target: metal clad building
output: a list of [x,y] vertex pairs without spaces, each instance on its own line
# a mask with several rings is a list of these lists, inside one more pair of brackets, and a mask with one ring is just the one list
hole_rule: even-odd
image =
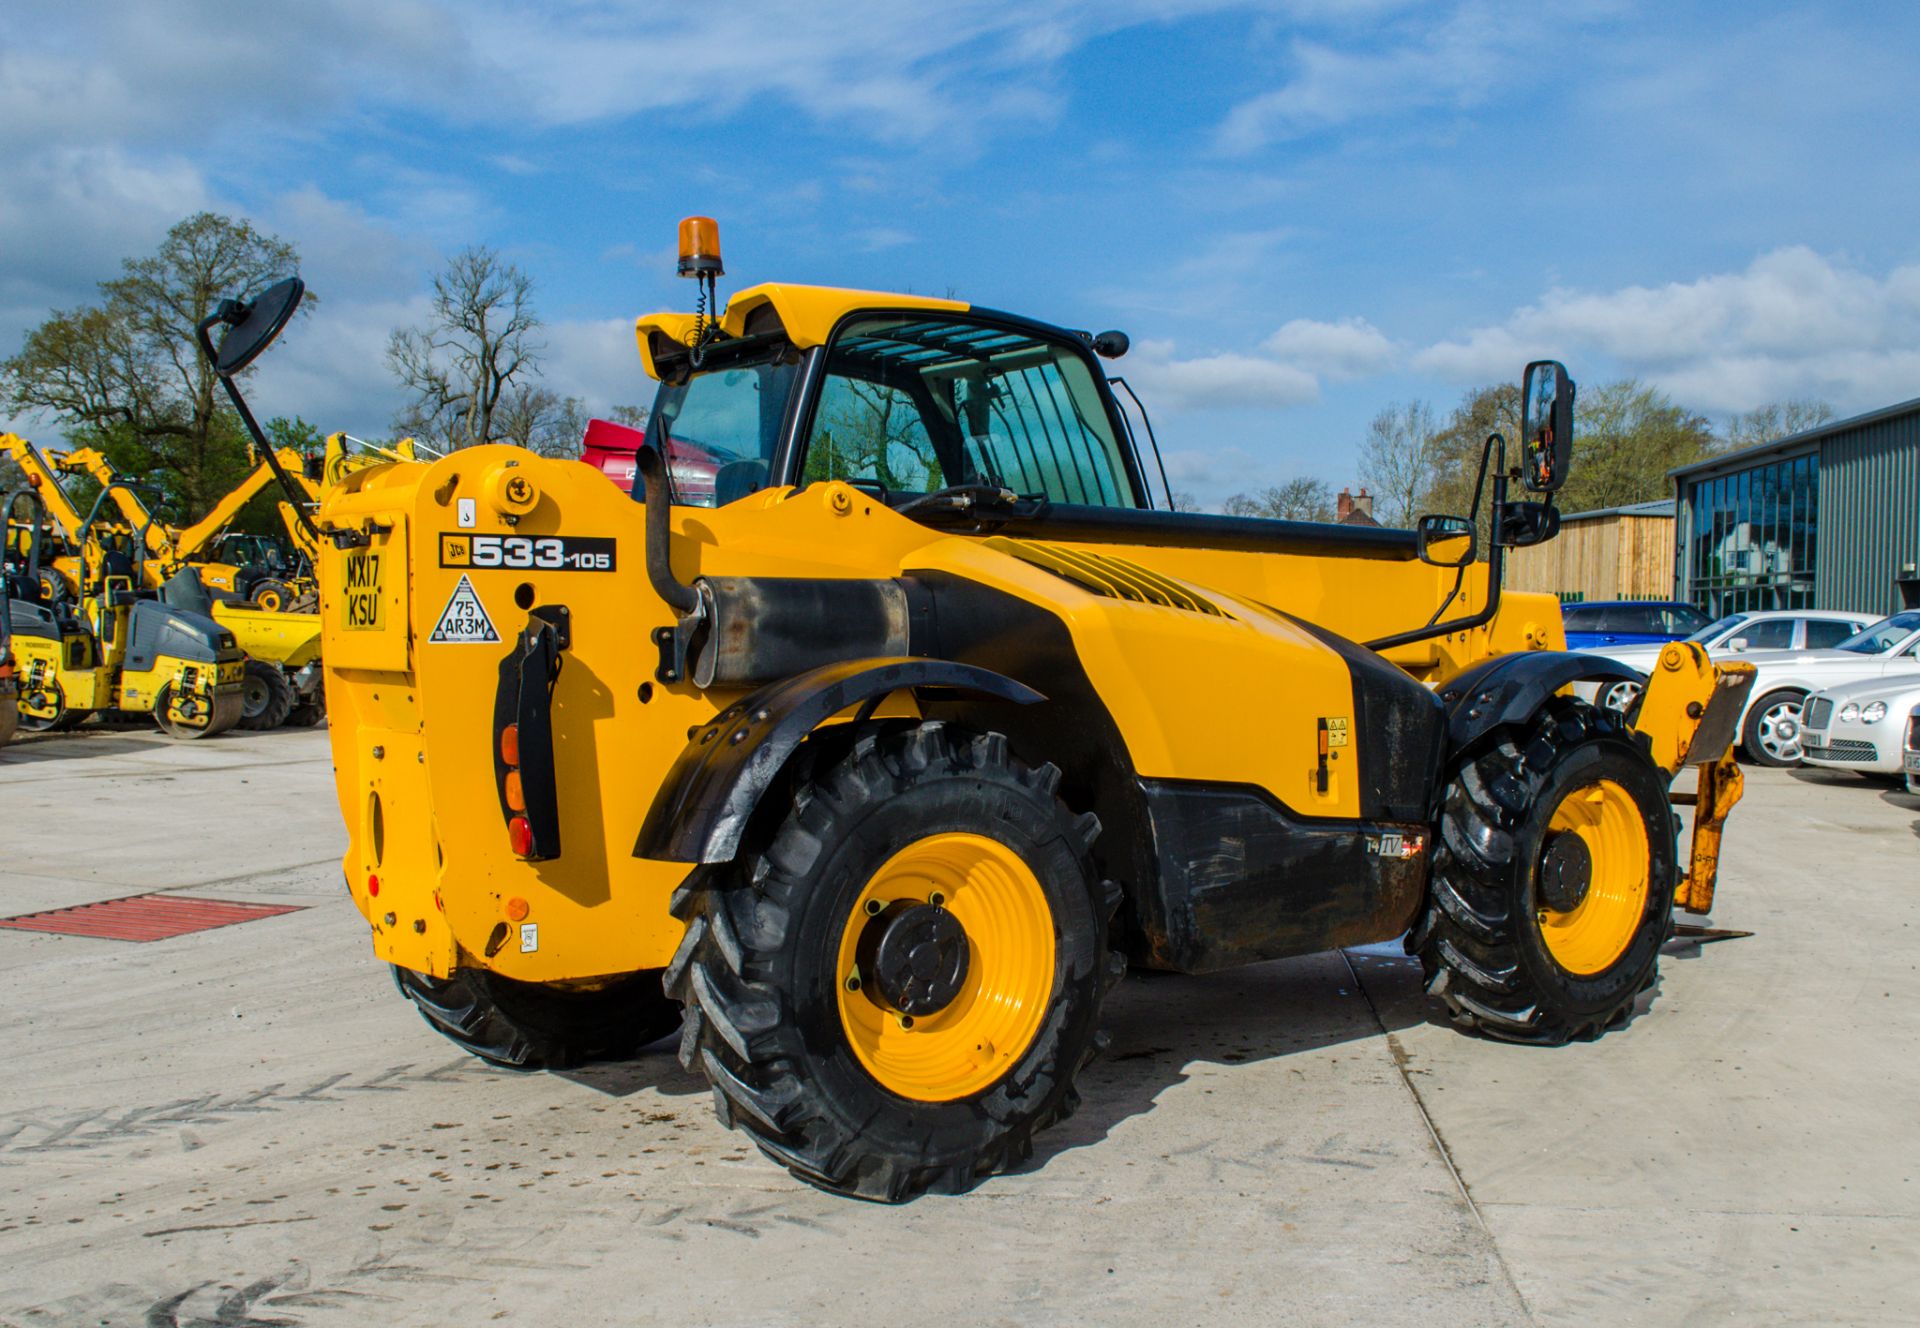
[[1902,579],[1908,596],[1920,593],[1920,398],[1676,470],[1676,594],[1717,617],[1730,611],[1801,607],[1890,613],[1903,606]]

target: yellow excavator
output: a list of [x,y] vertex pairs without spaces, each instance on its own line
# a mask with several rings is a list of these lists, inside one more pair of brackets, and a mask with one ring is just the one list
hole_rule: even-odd
[[[117,556],[129,586],[183,610],[215,619],[238,644],[245,657],[239,726],[253,730],[317,724],[326,712],[320,665],[320,630],[316,612],[277,612],[238,602],[223,602],[208,592],[198,570],[183,557],[173,532],[153,517],[148,499],[93,448],[66,453],[43,451],[28,441],[7,435],[7,451],[21,466],[33,494],[41,500],[39,525],[50,523],[63,537],[67,551],[36,556],[32,578],[43,606],[62,600],[81,601],[89,597],[87,552],[91,544]],[[103,486],[91,512],[84,520],[60,483],[60,473],[86,474]],[[106,520],[101,509],[110,504],[120,521]],[[22,713],[29,713],[23,687]]]

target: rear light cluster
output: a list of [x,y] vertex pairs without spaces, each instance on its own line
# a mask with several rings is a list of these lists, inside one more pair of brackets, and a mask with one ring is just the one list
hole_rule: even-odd
[[528,858],[533,848],[532,830],[525,814],[525,799],[520,770],[519,732],[517,724],[508,724],[499,733],[499,755],[506,768],[503,788],[506,806],[510,814],[507,825],[510,848],[517,857]]

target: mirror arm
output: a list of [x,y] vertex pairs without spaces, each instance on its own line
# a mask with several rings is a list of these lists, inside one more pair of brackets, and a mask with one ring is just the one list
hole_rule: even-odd
[[[296,486],[279,461],[274,447],[261,428],[231,377],[220,373],[220,380],[254,443],[285,494],[300,525],[316,543],[323,537],[304,507],[311,500],[305,490]],[[216,325],[230,322],[244,307],[231,300],[223,300],[212,314],[200,321],[195,329],[200,347],[210,364],[217,364],[217,354],[209,331]]]
[[[1504,569],[1504,549],[1496,537],[1489,540],[1487,603],[1482,610],[1474,614],[1440,623],[1431,620],[1423,627],[1367,641],[1365,647],[1376,652],[1482,626],[1494,617],[1499,608]],[[1470,519],[1477,522],[1481,486],[1487,475],[1489,459],[1498,451],[1498,466],[1494,473],[1492,489],[1492,530],[1497,533],[1500,509],[1507,503],[1507,481],[1504,437],[1495,431],[1486,441]],[[1459,593],[1467,568],[1463,565],[1457,572],[1453,588],[1433,616],[1438,617]]]

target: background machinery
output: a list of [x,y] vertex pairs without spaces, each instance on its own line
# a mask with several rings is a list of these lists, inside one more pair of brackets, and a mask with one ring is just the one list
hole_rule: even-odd
[[16,684],[17,723],[32,730],[69,728],[95,713],[150,714],[164,733],[183,740],[212,736],[234,726],[241,717],[245,661],[230,630],[203,613],[169,602],[142,586],[143,542],[117,540],[95,522],[108,493],[103,491],[71,540],[78,552],[77,594],[68,595],[64,577],[45,578],[40,554],[50,521],[41,490],[29,488],[0,496],[0,521],[24,538],[7,540],[6,610]]
[[[1571,455],[1573,383],[1557,363],[1528,365],[1519,465],[1488,439],[1491,549],[1477,559],[1479,507],[1401,531],[1175,513],[1152,505],[1148,465],[1102,365],[1127,349],[1121,333],[1084,334],[953,300],[784,285],[755,286],[709,316],[720,257],[711,221],[683,225],[681,270],[702,282],[701,313],[640,319],[641,361],[659,384],[631,495],[595,468],[496,446],[348,473],[320,505],[322,606],[337,788],[350,833],[346,882],[401,990],[436,1029],[489,1061],[532,1067],[629,1052],[681,1021],[681,1059],[711,1082],[718,1114],[796,1176],[836,1191],[889,1201],[963,1188],[1027,1155],[1034,1132],[1073,1109],[1075,1074],[1096,1050],[1101,1001],[1129,964],[1193,973],[1401,936],[1456,1022],[1493,1037],[1547,1045],[1604,1033],[1648,999],[1676,905],[1703,912],[1713,896],[1720,828],[1741,787],[1727,750],[1749,675],[1679,643],[1663,655],[1630,717],[1579,702],[1569,685],[1624,676],[1609,660],[1566,652],[1554,599],[1500,592],[1504,549],[1552,537]],[[293,281],[223,311],[222,364],[245,364],[292,314]],[[1668,783],[1687,764],[1700,770],[1690,856],[1681,860]],[[1543,500],[1510,499],[1512,477]],[[700,484],[674,487],[691,458]]]

